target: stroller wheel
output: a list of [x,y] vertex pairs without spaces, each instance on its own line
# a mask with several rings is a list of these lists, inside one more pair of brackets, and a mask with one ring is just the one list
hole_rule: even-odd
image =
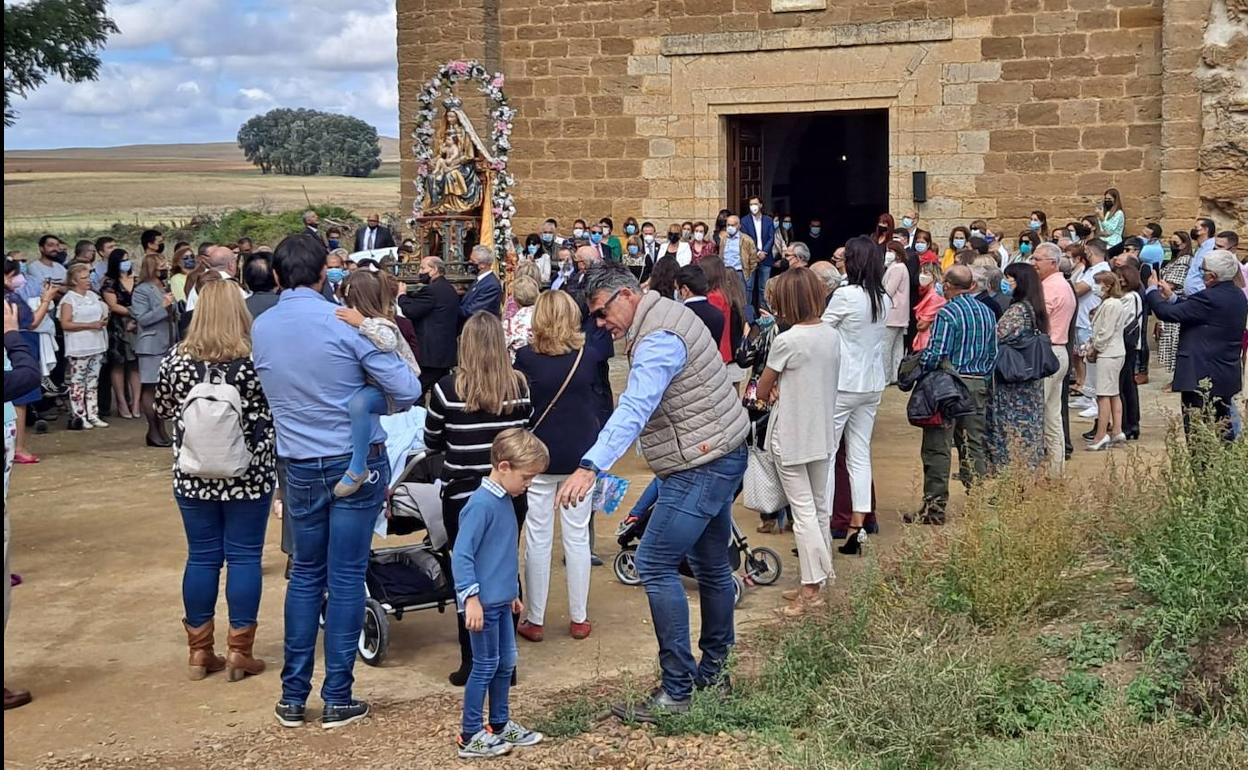
[[622,584],[633,586],[640,585],[641,581],[636,569],[635,560],[636,549],[631,547],[620,551],[614,559],[614,571],[617,578]]
[[740,606],[744,593],[745,584],[741,577],[733,573],[734,602],[734,606]]
[[374,598],[366,599],[364,619],[358,645],[359,655],[366,664],[373,666],[380,666],[385,656],[388,645],[388,619],[384,609]]
[[782,563],[779,554],[774,550],[768,547],[750,548],[745,561],[745,571],[747,578],[757,585],[766,586],[774,584],[782,574]]

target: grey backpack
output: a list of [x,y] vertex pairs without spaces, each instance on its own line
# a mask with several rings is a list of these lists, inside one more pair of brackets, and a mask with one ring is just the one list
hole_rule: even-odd
[[251,464],[252,456],[245,439],[243,412],[239,390],[228,381],[227,373],[214,366],[200,364],[204,367],[203,380],[192,388],[183,401],[181,443],[176,460],[177,469],[183,474],[208,479],[232,479],[242,476]]

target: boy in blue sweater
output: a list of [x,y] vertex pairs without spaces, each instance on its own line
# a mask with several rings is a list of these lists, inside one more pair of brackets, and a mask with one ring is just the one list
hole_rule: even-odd
[[[466,684],[458,757],[463,758],[488,758],[508,753],[513,746],[534,746],[544,738],[509,719],[509,689],[517,653],[512,615],[524,611],[518,595],[518,527],[511,497],[525,494],[535,476],[545,471],[550,459],[546,446],[529,431],[517,428],[501,432],[491,446],[491,472],[469,499],[460,515],[460,529],[453,548],[452,565],[458,604],[465,617],[473,655],[473,667]],[[488,725],[483,724],[483,710],[487,691],[490,699]]]

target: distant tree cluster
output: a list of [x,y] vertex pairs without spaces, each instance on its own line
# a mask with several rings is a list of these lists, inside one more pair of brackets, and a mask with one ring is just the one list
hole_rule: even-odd
[[246,158],[264,172],[291,175],[320,175],[366,177],[380,166],[381,148],[376,128],[357,118],[305,109],[278,108],[249,119],[239,130],[237,141]]

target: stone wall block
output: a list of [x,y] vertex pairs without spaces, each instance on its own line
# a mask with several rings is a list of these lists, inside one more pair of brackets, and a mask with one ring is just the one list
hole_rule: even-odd
[[1035,139],[1035,146],[1037,150],[1069,150],[1078,149],[1080,145],[1080,130],[1076,127],[1050,127],[1036,129],[1034,133]]
[[1047,126],[1058,125],[1060,121],[1059,109],[1061,104],[1057,102],[1035,102],[1019,105],[1018,121],[1021,126]]
[[1096,126],[1082,129],[1081,140],[1081,146],[1085,149],[1110,149],[1126,147],[1126,130],[1124,126],[1117,126]]

